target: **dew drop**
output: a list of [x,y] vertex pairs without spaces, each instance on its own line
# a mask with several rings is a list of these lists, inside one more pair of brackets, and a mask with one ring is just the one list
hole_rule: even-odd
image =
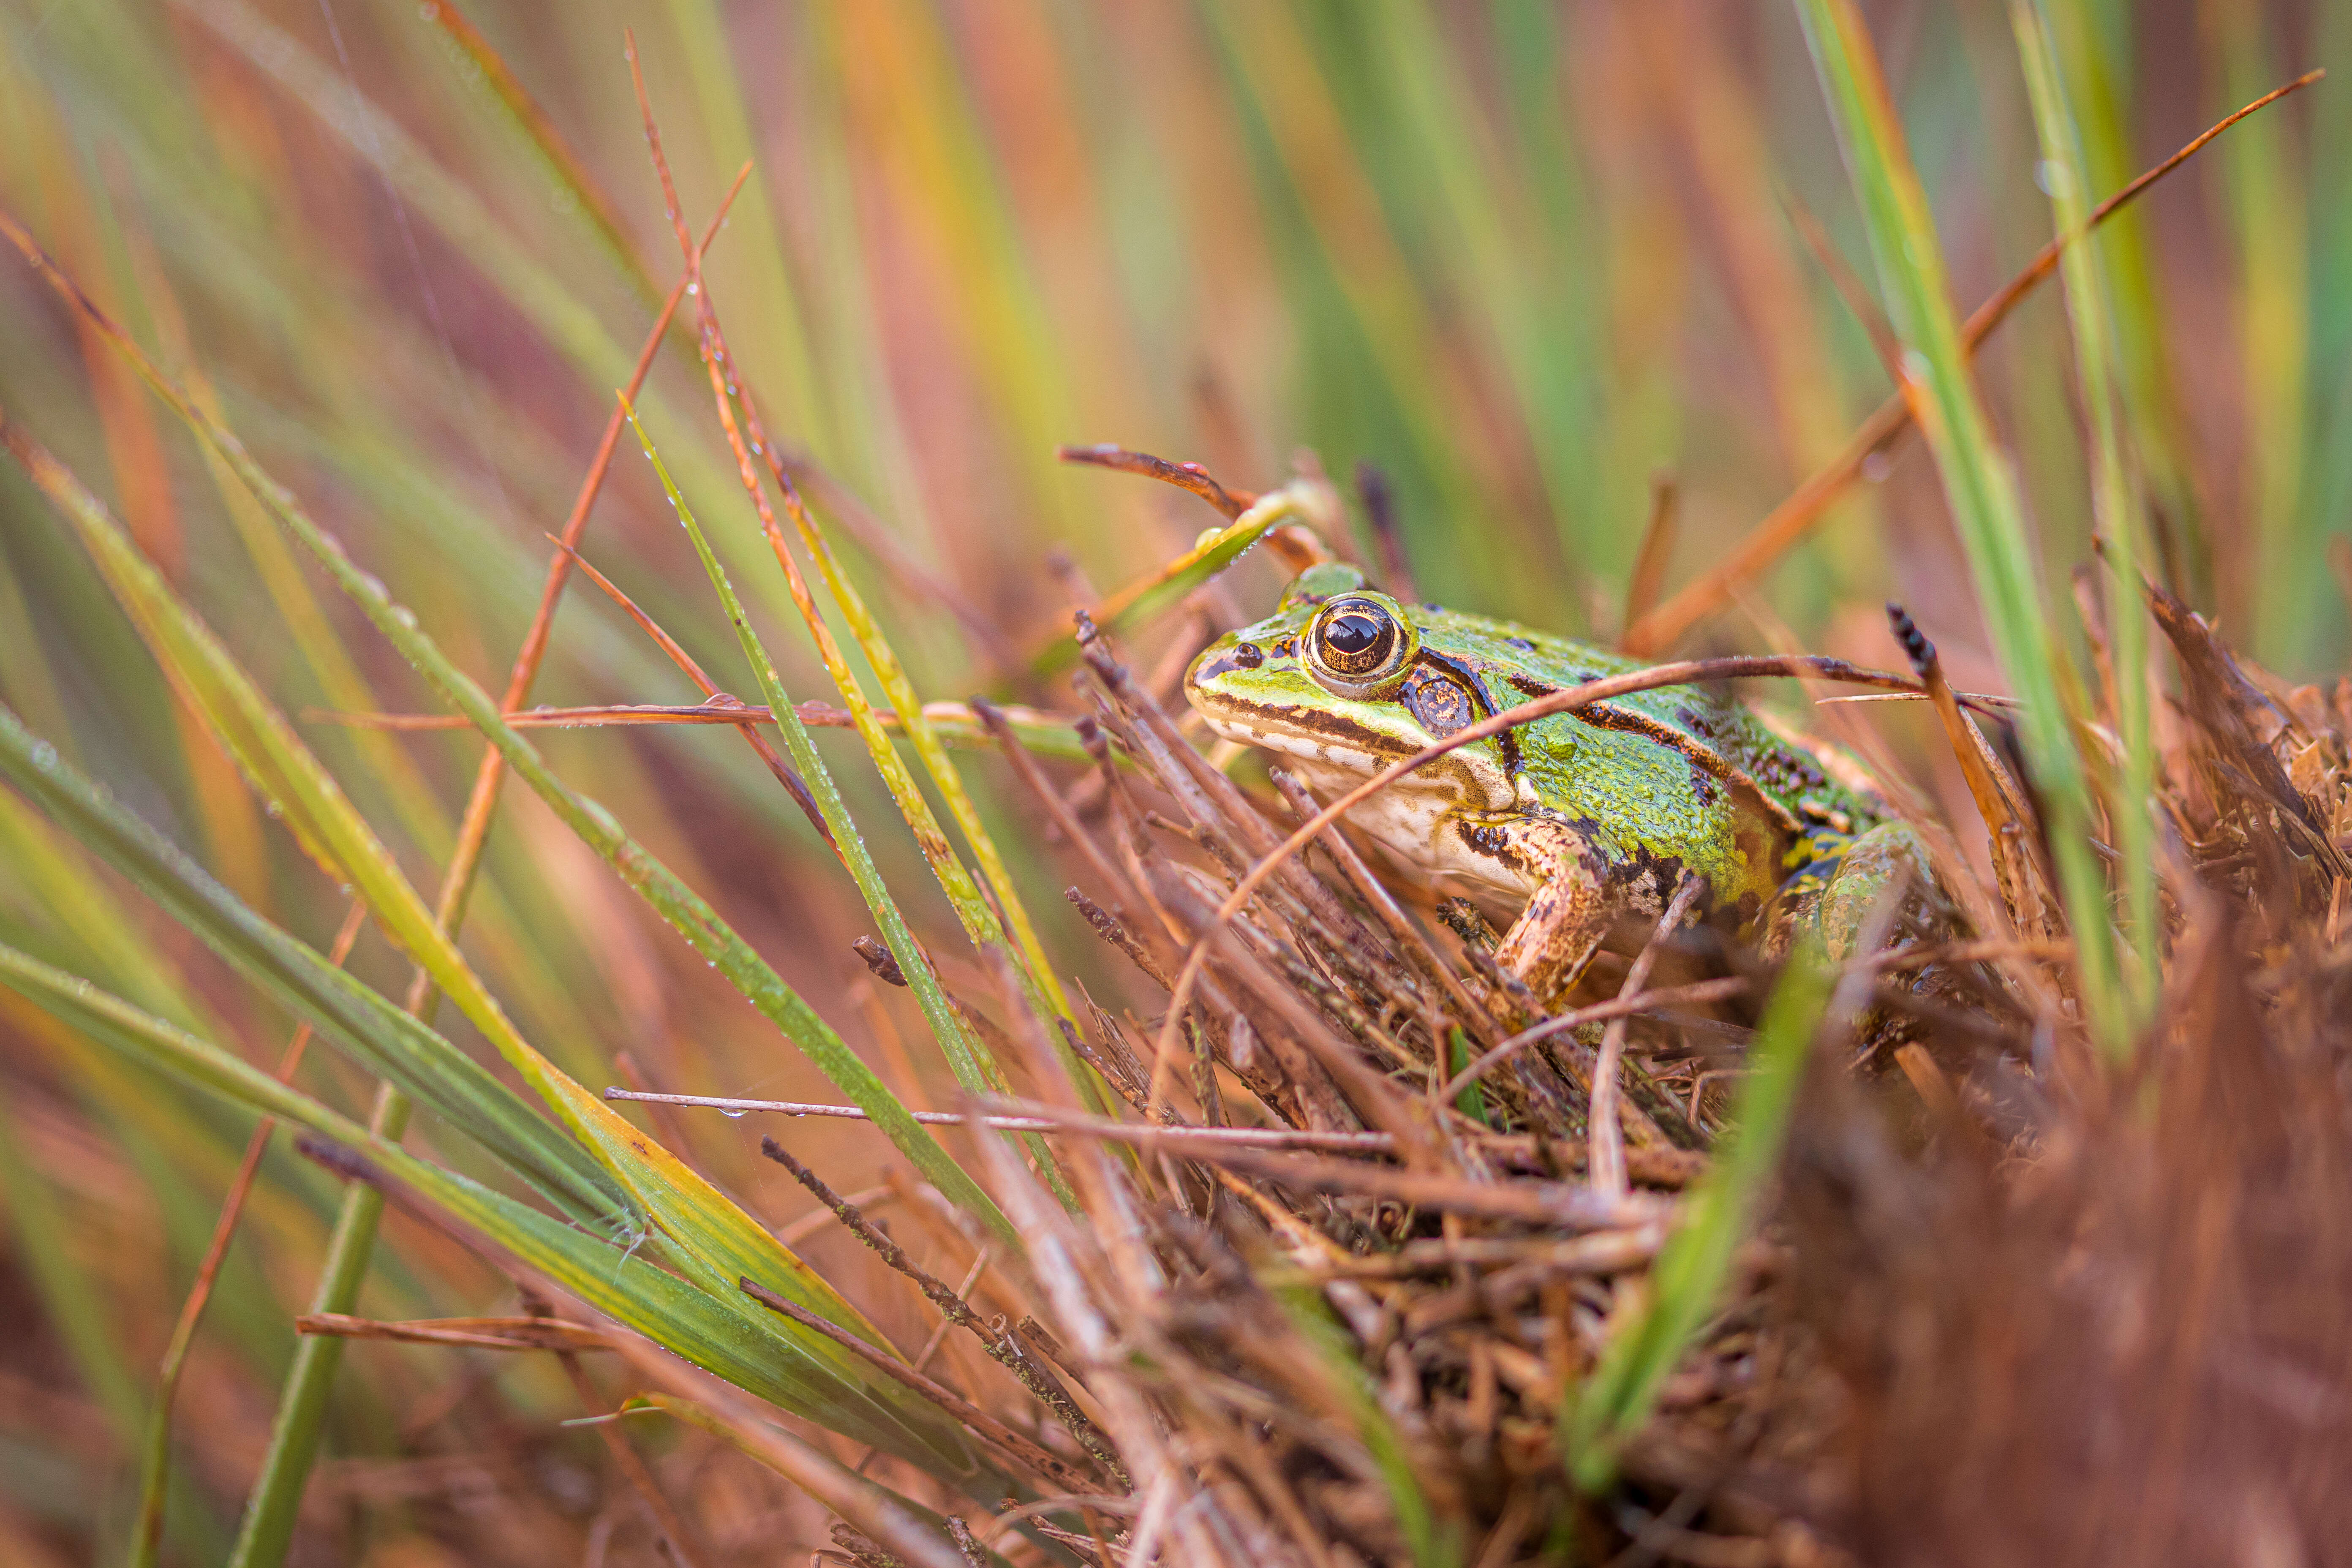
[[740,1120],[748,1113],[742,1109],[721,1108],[720,1114],[725,1117],[731,1120]]
[[391,617],[397,623],[404,627],[414,629],[417,625],[417,617],[413,610],[404,605],[394,605],[390,611]]
[[55,769],[58,762],[58,753],[54,745],[45,741],[37,741],[32,746],[30,752],[31,761],[36,767],[45,772]]
[[686,292],[689,297],[698,295],[699,291],[699,283],[691,281],[687,285]]

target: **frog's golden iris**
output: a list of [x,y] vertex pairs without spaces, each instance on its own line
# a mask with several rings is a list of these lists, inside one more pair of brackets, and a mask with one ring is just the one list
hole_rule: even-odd
[[1416,650],[1417,639],[1384,595],[1362,593],[1335,596],[1323,604],[1306,637],[1309,670],[1325,689],[1342,698],[1367,699],[1385,694],[1403,675]]

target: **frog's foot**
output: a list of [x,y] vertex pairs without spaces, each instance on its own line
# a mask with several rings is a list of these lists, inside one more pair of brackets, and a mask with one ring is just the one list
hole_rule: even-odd
[[1597,857],[1579,834],[1565,824],[1545,817],[1513,816],[1480,819],[1464,826],[1465,840],[1492,844],[1490,853],[1522,874],[1541,878],[1538,889],[1494,952],[1498,964],[1544,999],[1576,981],[1589,963],[1611,924],[1608,895]]
[[[1924,913],[1941,910],[1944,900],[1935,884],[1926,845],[1907,824],[1890,821],[1851,838],[1824,832],[1815,836],[1811,845],[1817,858],[1790,878],[1778,894],[1771,945],[1783,950],[1799,943],[1822,961],[1836,964],[1856,956],[1872,913],[1886,897],[1910,897],[1922,900]],[[1897,928],[1922,922],[1901,919]]]

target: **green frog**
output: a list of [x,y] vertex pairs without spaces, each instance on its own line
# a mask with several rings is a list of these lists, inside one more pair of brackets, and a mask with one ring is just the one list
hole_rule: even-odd
[[[1805,747],[1775,734],[1747,709],[1708,689],[1683,685],[1642,691],[1522,726],[1447,752],[1350,810],[1347,819],[1434,892],[1454,892],[1514,919],[1494,956],[1542,997],[1577,979],[1620,915],[1658,916],[1687,874],[1702,880],[1704,905],[1774,946],[1806,940],[1833,960],[1851,954],[1863,920],[1884,889],[1911,879],[1927,887],[1927,855],[1916,836],[1863,792],[1840,785]],[[1327,561],[1301,573],[1268,619],[1224,635],[1194,658],[1185,676],[1185,696],[1219,735],[1272,752],[1326,797],[1493,713],[1586,681],[1643,668],[1634,660],[1517,625],[1428,605],[1408,605],[1371,587],[1356,567]]]

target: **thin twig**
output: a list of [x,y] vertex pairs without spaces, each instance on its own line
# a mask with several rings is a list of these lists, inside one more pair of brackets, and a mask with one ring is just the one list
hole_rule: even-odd
[[906,1362],[742,1276],[738,1288],[760,1304],[847,1349],[883,1373],[936,1404],[962,1423],[1013,1466],[1035,1472],[1066,1487],[1084,1487],[1091,1479],[960,1394],[908,1365]]
[[[1594,1189],[1604,1195],[1619,1195],[1629,1190],[1622,1131],[1619,1123],[1620,1070],[1628,1026],[1625,1012],[1608,1022],[1594,1068],[1590,1101],[1588,1178]],[[1657,955],[1675,931],[1678,929],[1705,884],[1702,879],[1686,870],[1675,893],[1651,936],[1629,969],[1619,993],[1621,998],[1638,997],[1644,988]]]
[[[993,1332],[971,1307],[964,1296],[915,1264],[910,1257],[854,1206],[834,1194],[827,1184],[771,1138],[761,1138],[761,1154],[786,1168],[803,1187],[833,1211],[836,1218],[890,1268],[909,1279],[941,1314],[945,1322],[965,1329],[1051,1413],[1107,1473],[1126,1486],[1129,1480],[1115,1451],[1050,1372],[1032,1361],[1014,1336]],[[971,1276],[976,1282],[986,1250],[982,1247]]]
[[1152,478],[1194,494],[1209,503],[1230,521],[1237,521],[1259,498],[1247,492],[1228,490],[1198,462],[1179,463],[1111,444],[1087,446],[1064,446],[1055,454],[1062,461],[1106,468]]
[[382,1321],[335,1313],[305,1313],[295,1318],[294,1326],[299,1334],[511,1351],[603,1351],[612,1349],[611,1338],[602,1331],[547,1317],[487,1317],[414,1321]]

